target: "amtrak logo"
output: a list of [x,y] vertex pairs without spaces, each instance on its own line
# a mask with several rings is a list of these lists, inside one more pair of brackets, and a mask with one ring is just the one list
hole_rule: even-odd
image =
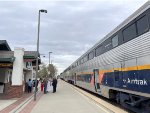
[[127,80],[123,79],[123,82],[129,84],[142,85],[146,85],[144,86],[148,85],[148,84],[147,80],[143,79],[144,80],[139,80],[135,78],[136,79],[132,79],[128,78]]

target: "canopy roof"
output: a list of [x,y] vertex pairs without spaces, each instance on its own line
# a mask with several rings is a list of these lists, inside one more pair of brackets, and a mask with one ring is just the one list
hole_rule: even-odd
[[[0,51],[0,62],[4,63],[2,62],[6,63],[5,62],[7,63],[12,62],[14,62],[15,58],[14,55],[14,51]],[[25,50],[24,55],[23,57],[25,61],[32,61],[34,64],[36,60],[36,53],[38,52],[34,51],[26,51]],[[38,62],[39,60],[39,65],[41,62],[40,56]]]

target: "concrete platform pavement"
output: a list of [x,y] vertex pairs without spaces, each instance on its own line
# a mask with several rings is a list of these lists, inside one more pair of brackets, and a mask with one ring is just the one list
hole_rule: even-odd
[[17,99],[12,99],[8,100],[0,100],[0,111],[13,103],[17,101]]
[[[24,93],[22,97],[20,98],[16,98],[4,100],[0,100],[0,113],[11,113],[9,112],[15,113],[14,110],[19,109],[17,108],[21,108],[19,107],[24,105],[25,102],[26,104],[26,101],[30,100],[29,101],[33,98],[33,92],[34,94],[33,90],[32,93]],[[40,90],[40,85],[38,87]]]
[[[110,113],[107,110],[101,107],[97,104],[92,101],[88,98],[78,92],[74,89],[68,84],[63,81],[59,80],[58,82],[58,86],[57,91],[56,93],[52,93],[44,94],[39,100],[36,104],[31,111],[31,113]],[[26,111],[27,113],[27,108]]]
[[28,93],[24,94],[21,98],[17,98],[19,99],[12,101],[14,100],[2,100],[2,102],[4,102],[0,108],[2,107],[2,110],[1,108],[0,113],[9,113],[13,110],[17,108],[17,107],[21,105],[29,98],[33,95],[33,93],[27,94]]

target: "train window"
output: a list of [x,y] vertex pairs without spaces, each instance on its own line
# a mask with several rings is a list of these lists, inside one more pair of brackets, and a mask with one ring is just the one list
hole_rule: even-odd
[[96,49],[96,50],[95,53],[96,51],[95,55],[98,56],[102,53],[102,45],[100,46],[97,48]]
[[93,52],[89,53],[88,58],[89,56],[89,60],[90,60],[94,58],[94,52],[92,51]]
[[76,62],[76,66],[78,66],[78,62]]
[[117,35],[113,37],[112,40],[112,46],[115,47],[118,45],[118,35]]
[[85,63],[88,59],[88,56],[87,55],[83,58],[83,59]]
[[136,28],[135,23],[131,25],[125,29],[123,31],[124,40],[125,42],[132,39],[136,37]]
[[84,63],[83,57],[81,60],[81,64]]
[[137,21],[137,25],[138,35],[140,35],[148,31],[149,29],[148,19],[146,15],[144,16]]
[[80,65],[80,61],[78,61],[78,65]]
[[81,64],[81,59],[79,62],[80,66]]

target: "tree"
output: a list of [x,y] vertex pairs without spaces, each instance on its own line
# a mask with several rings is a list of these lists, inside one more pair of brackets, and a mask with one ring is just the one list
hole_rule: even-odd
[[48,77],[48,72],[47,68],[45,64],[43,64],[39,72],[38,71],[38,76],[39,78],[43,78]]
[[49,77],[53,77],[57,74],[58,70],[57,69],[53,64],[49,64],[47,68],[49,73]]

